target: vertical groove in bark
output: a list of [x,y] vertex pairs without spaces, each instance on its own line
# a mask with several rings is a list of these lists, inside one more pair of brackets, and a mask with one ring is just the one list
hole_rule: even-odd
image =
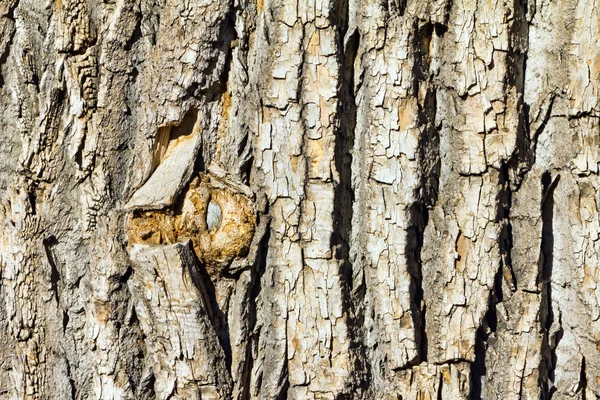
[[356,286],[351,249],[353,234],[353,205],[356,197],[353,185],[353,174],[355,135],[357,115],[355,68],[360,46],[360,35],[356,28],[350,25],[350,5],[348,0],[338,2],[337,8],[345,13],[340,19],[338,28],[339,42],[340,83],[338,108],[339,126],[336,133],[334,158],[335,168],[339,177],[335,189],[332,240],[331,244],[335,251],[335,255],[340,261],[340,280],[344,286],[343,303],[343,308],[348,310],[348,326],[350,345],[349,349],[354,357],[351,364],[354,371],[352,375],[352,386],[358,393],[365,388],[364,382],[369,380],[368,376],[368,368],[365,364],[365,352],[361,345],[361,327],[364,320],[359,294],[361,289],[360,285]]

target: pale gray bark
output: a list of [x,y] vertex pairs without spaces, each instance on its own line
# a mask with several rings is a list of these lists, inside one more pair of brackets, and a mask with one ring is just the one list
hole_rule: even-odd
[[589,399],[600,398],[600,101],[600,8],[590,0],[490,2],[481,0],[198,0],[0,0],[0,399]]

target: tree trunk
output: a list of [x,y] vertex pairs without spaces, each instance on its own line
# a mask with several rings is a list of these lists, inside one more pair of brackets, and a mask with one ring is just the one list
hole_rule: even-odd
[[0,0],[0,399],[600,399],[600,120],[600,9],[590,0],[520,0],[509,2],[430,0]]

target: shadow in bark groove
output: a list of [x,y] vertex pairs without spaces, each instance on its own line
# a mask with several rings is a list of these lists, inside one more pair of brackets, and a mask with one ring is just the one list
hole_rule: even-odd
[[554,320],[554,315],[552,305],[552,287],[551,282],[553,270],[554,252],[554,235],[553,230],[554,208],[554,191],[560,179],[560,174],[553,179],[549,170],[543,173],[541,180],[542,188],[542,202],[541,206],[542,228],[541,249],[538,276],[538,282],[542,285],[540,318],[540,322],[544,335],[542,345],[542,358],[540,362],[540,386],[543,390],[542,395],[546,400],[551,398],[556,389],[554,386],[549,386],[548,382],[554,382],[555,378],[556,356],[555,351],[550,342],[549,332]]
[[421,250],[423,246],[423,237],[425,228],[428,224],[429,216],[428,209],[419,203],[414,203],[409,210],[411,226],[408,231],[409,240],[407,241],[406,252],[408,268],[412,278],[410,291],[411,295],[411,310],[413,317],[413,322],[417,334],[418,356],[416,360],[406,367],[419,364],[420,362],[427,361],[428,342],[425,326],[425,315],[426,311],[422,281],[422,266],[420,256]]
[[142,376],[141,380],[140,380],[138,388],[137,393],[138,398],[143,399],[156,399],[156,393],[154,389],[156,380],[153,371],[149,369],[146,375]]
[[225,364],[228,371],[231,371],[232,353],[231,348],[231,344],[228,326],[227,317],[222,311],[219,306],[216,295],[216,289],[211,277],[202,262],[199,261],[194,251],[192,253],[197,271],[199,276],[192,274],[193,281],[199,292],[205,296],[207,302],[206,306],[209,307],[210,318],[220,343],[225,355]]
[[60,273],[57,266],[54,256],[53,249],[58,243],[56,237],[51,236],[43,240],[43,244],[47,260],[51,268],[50,277],[51,289],[55,296],[57,303],[60,304],[58,283],[59,284],[61,277]]
[[142,23],[142,13],[138,11],[135,14],[135,27],[131,36],[125,43],[123,49],[129,52],[133,47],[143,36],[141,25]]
[[404,16],[405,11],[407,3],[407,0],[390,0],[384,3],[384,4],[388,10],[391,16],[400,16],[400,17]]
[[516,191],[535,161],[535,140],[530,137],[531,126],[530,115],[530,106],[523,101],[525,88],[528,43],[529,35],[529,24],[527,20],[527,1],[513,0],[514,20],[510,27],[508,40],[510,50],[507,54],[505,80],[507,86],[514,87],[517,97],[516,103],[514,105],[517,109],[518,113],[516,131],[516,140],[515,149],[506,164],[510,175],[512,190]]
[[[244,374],[244,378],[248,383],[245,387],[245,391],[242,397],[244,399],[250,398],[250,385],[251,373],[254,366],[254,358],[252,358],[252,348],[258,348],[260,345],[260,337],[262,333],[260,330],[256,331],[257,315],[257,310],[256,301],[262,290],[262,280],[267,268],[267,260],[270,236],[270,231],[268,227],[261,242],[257,257],[256,262],[252,270],[252,288],[249,300],[250,307],[249,316],[250,320],[249,325],[250,338],[247,349],[249,355],[247,365]],[[288,382],[283,384],[282,393],[280,393],[279,398],[286,398]],[[287,368],[285,365],[282,373],[282,380],[285,376],[287,380]],[[266,209],[263,215],[268,215],[268,204]],[[257,385],[261,385],[260,380]]]
[[499,172],[498,184],[501,188],[496,198],[498,206],[495,222],[501,224],[501,230],[498,244],[501,256],[500,265],[494,277],[494,285],[488,301],[488,308],[481,325],[476,332],[475,353],[475,359],[471,366],[470,374],[471,388],[470,398],[474,400],[482,398],[482,378],[487,375],[486,360],[486,352],[490,335],[497,331],[497,310],[496,305],[504,301],[503,290],[503,280],[507,281],[512,290],[516,289],[512,273],[510,251],[512,247],[512,238],[510,220],[510,207],[512,203],[512,194],[510,180],[509,168],[507,164],[503,164]]
[[71,399],[76,399],[77,391],[74,379],[73,378],[70,363],[69,363],[67,358],[65,358],[65,362],[67,370],[67,376],[68,376]]
[[361,328],[364,324],[364,311],[361,307],[365,293],[363,287],[355,287],[353,279],[354,273],[354,267],[350,252],[352,232],[353,207],[356,197],[352,181],[353,150],[355,146],[357,117],[355,64],[357,59],[360,46],[360,33],[356,29],[347,38],[343,36],[348,34],[348,2],[342,1],[338,8],[344,11],[344,18],[339,23],[341,27],[339,35],[340,41],[341,86],[339,90],[340,98],[338,113],[342,116],[340,120],[340,128],[336,133],[335,151],[334,158],[340,181],[335,189],[334,200],[333,231],[331,244],[337,249],[336,256],[340,263],[340,275],[343,281],[344,289],[344,309],[348,311],[349,325],[352,343],[351,350],[356,353],[355,363],[357,382],[354,383],[363,390],[367,389],[366,383],[370,381],[370,368],[364,346],[361,345],[362,332]]
[[352,206],[356,197],[352,186],[352,149],[354,145],[356,121],[356,108],[354,88],[354,72],[353,68],[359,45],[359,35],[356,30],[349,39],[344,54],[340,55],[343,73],[340,91],[341,100],[338,111],[342,117],[340,123],[340,128],[336,133],[334,154],[335,166],[339,176],[339,182],[335,188],[334,198],[333,231],[331,241],[332,247],[337,249],[336,256],[342,263],[342,277],[344,277],[349,289],[352,290],[352,267],[349,260],[349,245],[352,227]]
[[581,398],[582,400],[586,400],[587,379],[586,372],[586,360],[584,355],[582,358],[582,363],[580,373],[579,388],[578,386],[577,392],[581,392],[582,396]]
[[[265,234],[260,242],[255,263],[252,267],[251,272],[251,281],[248,302],[248,310],[247,315],[248,319],[248,331],[250,336],[246,348],[246,357],[242,375],[242,380],[246,383],[242,386],[244,390],[241,397],[243,399],[248,399],[251,397],[250,392],[251,374],[254,363],[252,356],[252,350],[254,342],[258,340],[258,337],[254,337],[253,334],[257,320],[257,313],[256,300],[261,290],[261,280],[266,268],[266,263],[268,251],[268,246],[270,235],[270,225],[268,225]],[[268,209],[259,217],[262,218],[267,218]]]
[[501,264],[500,269],[505,281],[513,292],[516,291],[518,283],[515,276],[512,263],[511,250],[513,246],[513,241],[512,226],[510,218],[510,210],[512,203],[512,194],[510,176],[510,168],[507,164],[503,164],[500,170],[499,179],[499,184],[502,188],[497,197],[498,206],[498,210],[495,221],[501,224],[501,229],[499,241],[499,247],[501,259]]
[[481,399],[482,391],[482,378],[486,376],[487,372],[486,363],[486,352],[489,338],[492,333],[496,332],[497,328],[497,314],[496,305],[503,301],[502,288],[502,268],[499,268],[495,276],[494,287],[488,301],[488,310],[484,317],[481,325],[476,332],[475,351],[475,360],[471,363],[470,372],[471,391],[469,396],[473,400],[477,400]]
[[414,53],[416,58],[413,68],[414,80],[414,92],[419,94],[421,85],[431,85],[427,90],[423,103],[418,103],[418,111],[419,125],[423,127],[419,138],[420,184],[419,200],[411,205],[409,209],[410,226],[408,230],[409,239],[405,251],[407,258],[407,266],[412,279],[410,291],[411,295],[411,305],[418,349],[418,357],[408,367],[427,360],[428,344],[425,320],[426,312],[422,280],[422,274],[421,251],[423,246],[425,229],[429,222],[429,209],[436,204],[439,191],[439,181],[441,164],[439,142],[439,134],[435,126],[437,107],[435,87],[431,83],[430,70],[431,56],[430,51],[431,43],[435,36],[439,37],[445,32],[444,27],[439,24],[427,23],[419,26],[419,22],[415,22],[414,29],[418,34],[414,36],[412,46],[416,49]]

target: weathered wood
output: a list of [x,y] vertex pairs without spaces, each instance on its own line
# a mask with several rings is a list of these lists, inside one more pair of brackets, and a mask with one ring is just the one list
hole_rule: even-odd
[[432,0],[198,0],[0,0],[0,395],[7,399],[189,399],[583,399],[600,398],[600,118],[599,10],[591,0],[501,2]]

